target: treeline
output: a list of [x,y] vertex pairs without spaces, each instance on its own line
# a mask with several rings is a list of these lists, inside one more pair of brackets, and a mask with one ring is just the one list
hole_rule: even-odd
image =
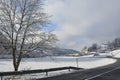
[[96,51],[104,52],[109,50],[110,51],[118,49],[120,49],[120,38],[115,38],[113,41],[102,44],[93,43],[89,48],[88,46],[88,51],[91,52],[98,52]]
[[108,42],[107,44],[108,48],[109,49],[111,50],[120,49],[120,38],[118,38],[114,39],[112,42]]

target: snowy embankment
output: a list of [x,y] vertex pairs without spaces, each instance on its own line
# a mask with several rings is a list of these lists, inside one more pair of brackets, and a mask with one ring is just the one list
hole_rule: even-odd
[[[116,63],[116,60],[111,58],[107,58],[104,56],[108,55],[106,56],[110,55],[114,55],[116,57],[120,57],[120,50],[116,50],[111,52],[110,53],[100,54],[100,56],[95,56],[91,55],[78,57],[68,57],[62,56],[58,57],[60,56],[56,57],[50,57],[34,58],[27,58],[23,59],[22,64],[21,62],[19,70],[26,70],[41,69],[45,69],[52,68],[61,67],[72,66],[77,67],[77,59],[78,61],[78,67],[83,68],[87,68],[85,69],[98,67],[114,63],[115,61]],[[12,59],[0,59],[0,72],[7,71],[13,71]]]

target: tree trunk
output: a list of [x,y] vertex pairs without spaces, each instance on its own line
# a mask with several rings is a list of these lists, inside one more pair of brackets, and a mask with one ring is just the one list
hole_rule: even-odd
[[14,66],[14,71],[18,71],[18,66]]

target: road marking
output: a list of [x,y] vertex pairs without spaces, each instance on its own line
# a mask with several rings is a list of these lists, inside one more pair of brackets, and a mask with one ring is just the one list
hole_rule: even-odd
[[118,67],[117,67],[111,70],[105,72],[91,77],[84,80],[90,80],[94,78],[99,77],[110,72],[111,72],[120,68],[120,66]]

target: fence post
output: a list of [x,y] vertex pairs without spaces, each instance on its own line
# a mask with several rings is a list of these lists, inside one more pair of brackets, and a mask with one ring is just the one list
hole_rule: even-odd
[[78,68],[79,67],[78,60],[78,58],[76,58],[76,63]]
[[1,80],[3,80],[2,75],[1,76]]
[[70,66],[68,70],[70,73]]
[[48,76],[48,72],[46,70],[46,76]]

